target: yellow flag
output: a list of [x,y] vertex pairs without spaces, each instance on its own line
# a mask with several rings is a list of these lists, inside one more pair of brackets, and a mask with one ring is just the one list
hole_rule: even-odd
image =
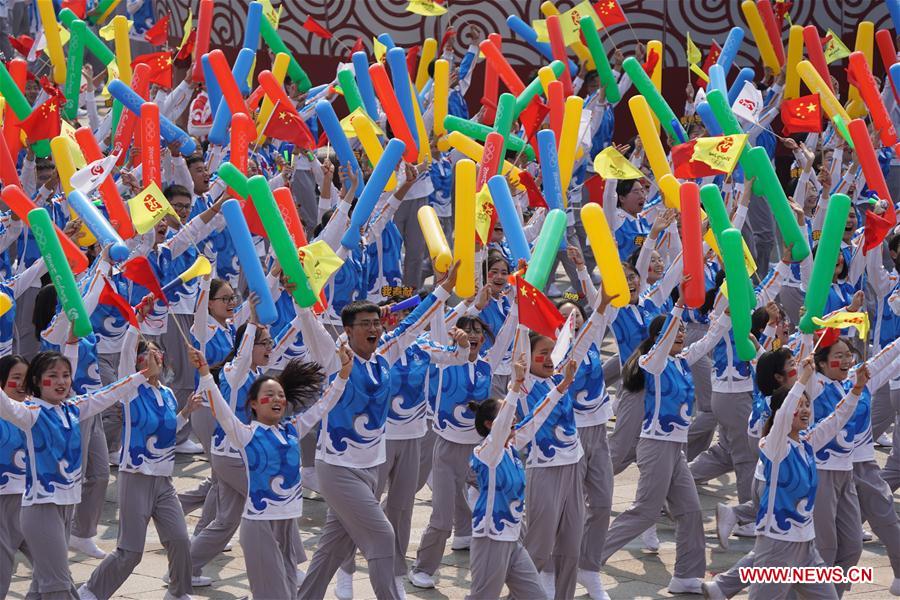
[[61,24],[58,24],[60,39],[62,45],[66,45],[70,38],[70,34],[68,30]]
[[696,140],[691,160],[698,160],[719,171],[730,174],[734,168],[747,140],[747,134],[700,138]]
[[350,121],[355,117],[363,118],[367,120],[371,125],[375,134],[380,136],[385,134],[379,127],[368,115],[361,107],[359,107],[347,116],[340,120],[341,127],[348,139],[356,137],[356,133]]
[[700,78],[704,81],[708,83],[709,79],[708,75],[698,66],[695,64],[690,64],[689,69],[694,73]]
[[192,11],[193,10],[189,9],[189,13],[183,26],[183,37],[181,42],[179,45],[179,51],[186,44],[192,28],[193,19],[192,18]]
[[692,40],[689,32],[687,33],[686,52],[687,62],[691,65],[698,65],[702,59],[702,53]]
[[483,244],[488,244],[490,235],[490,227],[494,211],[494,205],[488,187],[485,185],[476,195],[476,216],[475,227],[477,235]]
[[824,47],[824,54],[827,64],[830,64],[835,61],[850,56],[851,53],[847,46],[843,43],[839,36],[829,29],[826,36],[827,41]]
[[75,135],[75,128],[63,119],[61,125],[60,135],[65,137],[73,163],[76,169],[81,169],[87,164]]
[[332,275],[342,267],[344,261],[336,255],[327,242],[320,240],[298,249],[298,252],[302,267],[308,278],[311,288],[317,297]]
[[595,172],[605,179],[630,180],[643,178],[644,174],[638,169],[624,156],[614,146],[609,146],[595,156],[593,165]]
[[281,6],[276,10],[270,0],[261,0],[262,2],[264,16],[269,21],[273,28],[277,30],[280,19],[281,11],[282,7]]
[[151,230],[167,214],[173,215],[178,220],[177,214],[155,182],[151,182],[148,186],[127,202],[135,229],[139,234],[143,234]]
[[373,44],[374,54],[377,62],[382,62],[386,53],[387,49],[385,45],[380,42],[377,38],[373,38]]
[[[603,28],[602,22],[597,15],[590,2],[585,0],[572,8],[560,14],[559,18],[565,44],[568,46],[580,41],[580,19],[585,16],[590,16],[598,30]],[[542,42],[549,42],[549,36],[545,19],[537,19],[531,22],[532,28],[537,32],[537,41]]]
[[845,328],[856,327],[859,338],[863,340],[867,339],[867,335],[870,328],[869,318],[867,312],[855,312],[841,311],[826,319],[822,319],[815,317],[812,318],[813,323],[821,327],[826,328],[847,329]]
[[428,17],[431,16],[441,16],[447,12],[447,8],[433,0],[409,0],[409,4],[406,11],[419,15]]

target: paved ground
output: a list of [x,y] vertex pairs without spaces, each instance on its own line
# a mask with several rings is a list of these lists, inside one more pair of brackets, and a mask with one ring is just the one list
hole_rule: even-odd
[[[671,597],[665,589],[673,569],[675,549],[673,524],[663,517],[657,525],[662,548],[657,556],[641,552],[638,540],[615,555],[602,572],[603,580],[612,599]],[[727,553],[719,548],[715,533],[715,504],[723,499],[733,503],[736,499],[733,476],[727,476],[700,488],[700,496],[704,511],[709,575],[725,570],[752,547],[752,540],[733,538]],[[151,524],[144,560],[115,597],[126,599],[161,599],[166,591],[161,578],[166,569],[166,557]],[[195,590],[194,598],[237,599],[249,595],[241,549],[236,536],[233,550],[218,557],[204,571],[215,579],[214,586]],[[468,552],[453,552],[448,548],[443,561],[437,588],[433,590],[419,590],[407,584],[408,598],[437,599],[462,599],[469,588]],[[887,589],[893,579],[885,551],[879,541],[865,543],[861,565],[874,567],[875,583],[856,586],[844,597],[890,598]],[[305,502],[301,531],[307,552],[311,557],[324,521],[326,506],[322,499],[314,496]],[[99,546],[108,551],[114,549],[117,529],[116,478],[114,471],[100,527]],[[208,470],[204,459],[180,456],[177,461],[175,486],[180,490],[192,487]],[[614,515],[628,507],[634,496],[638,470],[633,466],[616,478],[613,506]],[[430,493],[427,486],[418,497],[414,514],[412,541],[407,559],[413,560],[421,533],[430,515]],[[79,586],[100,561],[72,553],[70,557],[74,579]],[[354,597],[362,599],[374,598],[364,560],[359,556]],[[20,563],[12,582],[10,598],[23,598],[30,581],[30,569],[26,563]],[[887,455],[883,448],[876,453],[881,463]],[[189,531],[197,520],[194,514],[188,517]],[[579,586],[576,597],[587,598],[586,592]]]

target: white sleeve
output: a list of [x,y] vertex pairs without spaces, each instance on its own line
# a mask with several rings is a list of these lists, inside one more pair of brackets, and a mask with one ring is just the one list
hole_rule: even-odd
[[309,433],[334,406],[339,400],[343,393],[348,380],[342,378],[338,375],[334,379],[326,388],[322,396],[318,401],[297,417],[298,434],[302,437]]
[[246,425],[239,420],[223,397],[211,374],[200,378],[198,393],[205,396],[217,421],[222,428],[230,442],[237,447],[244,448],[252,438],[253,432],[252,427]]
[[501,461],[516,412],[516,408],[521,399],[521,391],[509,391],[502,402],[497,415],[494,419],[490,432],[483,443],[475,448],[474,452],[480,461],[491,467],[497,466]]
[[15,401],[9,398],[4,391],[0,388],[0,418],[14,425],[22,430],[29,430],[35,423],[40,413],[38,407],[30,407],[24,403]]
[[780,408],[775,413],[770,431],[760,442],[760,449],[773,463],[781,460],[786,456],[789,449],[789,440],[788,436],[791,430],[793,417],[800,399],[806,387],[798,380],[792,387]]
[[134,373],[96,391],[73,398],[74,403],[79,406],[81,418],[86,418],[98,414],[122,399],[135,394],[140,386],[148,382],[143,373]]
[[656,342],[650,350],[639,358],[639,363],[642,368],[652,374],[657,375],[661,374],[665,369],[668,362],[670,350],[674,344],[681,322],[682,308],[676,306],[672,312],[672,315],[657,338]]

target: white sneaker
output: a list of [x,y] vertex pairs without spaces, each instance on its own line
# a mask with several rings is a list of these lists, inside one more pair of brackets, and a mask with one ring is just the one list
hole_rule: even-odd
[[320,491],[317,475],[315,467],[301,467],[301,480],[303,489],[312,491],[320,494]]
[[421,571],[415,571],[411,570],[408,575],[408,579],[412,585],[418,588],[430,589],[435,587],[435,582],[433,576]]
[[722,503],[718,503],[716,510],[716,526],[718,539],[721,547],[726,550],[730,547],[728,539],[735,527],[737,522],[733,509]]
[[733,535],[744,538],[755,538],[757,534],[756,535],[755,523],[752,522],[736,527],[733,532]]
[[353,589],[353,574],[339,568],[336,575],[336,579],[335,594],[338,600],[352,600],[354,592]]
[[653,553],[659,552],[660,543],[657,534],[655,524],[641,534],[643,549]]
[[204,450],[202,445],[190,439],[186,439],[186,440],[176,445],[173,451],[177,454],[202,454]]
[[577,574],[577,582],[587,590],[591,600],[610,600],[609,596],[605,590],[598,572],[585,570],[579,568]]
[[[207,587],[211,586],[213,580],[209,577],[200,575],[202,576],[192,576],[191,581],[192,587]],[[164,583],[169,584],[170,582],[170,577],[168,573],[163,576]]]
[[539,579],[542,586],[545,591],[548,599],[555,598],[555,572],[543,572],[539,572]]
[[472,538],[469,536],[454,536],[451,545],[451,549],[455,551],[468,550],[470,547]]
[[668,591],[673,594],[703,594],[702,581],[698,578],[682,578],[672,577],[668,585]]
[[875,442],[877,446],[888,447],[892,447],[893,443],[892,442],[892,437],[886,433],[884,433],[879,436]]
[[723,593],[715,581],[708,582],[702,582],[701,589],[705,599],[710,600],[727,600],[727,596]]
[[100,600],[88,589],[87,584],[83,584],[82,586],[78,588],[78,596],[80,600]]
[[165,595],[163,600],[192,600],[192,597],[190,595],[186,594],[179,596],[175,596],[167,591]]
[[896,596],[900,596],[900,578],[894,578],[891,585],[889,589],[890,594]]
[[70,550],[84,554],[93,558],[102,559],[106,557],[108,554],[98,547],[92,538],[81,538],[70,534],[68,545]]
[[395,576],[395,584],[398,595],[401,600],[406,600],[406,594],[404,582],[402,576]]
[[862,539],[864,542],[871,541],[874,539],[873,533],[869,530],[867,529],[863,529],[862,532]]

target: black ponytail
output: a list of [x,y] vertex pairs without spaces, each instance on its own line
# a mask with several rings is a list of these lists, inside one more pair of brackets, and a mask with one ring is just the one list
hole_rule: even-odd
[[631,392],[639,392],[645,389],[645,379],[644,370],[640,367],[639,362],[640,357],[648,352],[655,344],[665,322],[667,317],[664,315],[659,315],[652,320],[648,328],[648,336],[635,350],[622,367],[622,376],[624,388]]

